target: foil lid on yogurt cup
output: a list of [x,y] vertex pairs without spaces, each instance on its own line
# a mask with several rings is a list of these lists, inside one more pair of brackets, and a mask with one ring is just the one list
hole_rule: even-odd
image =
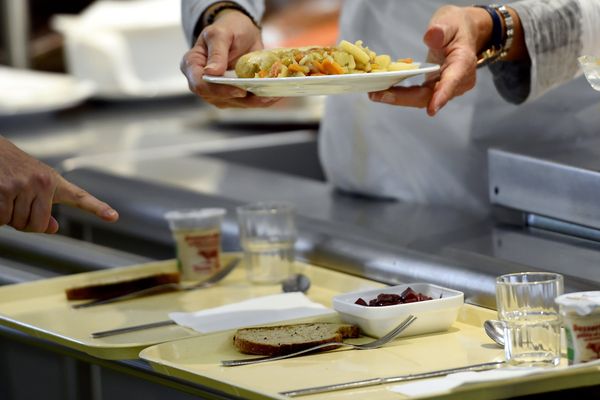
[[175,210],[167,212],[164,216],[168,221],[169,225],[172,230],[185,229],[208,228],[220,226],[222,218],[226,215],[226,210],[222,208],[202,208],[200,209],[191,209]]
[[561,308],[563,310],[567,312],[576,312],[578,315],[583,316],[591,314],[595,312],[600,312],[600,291],[590,291],[586,292],[567,293],[557,297],[555,301]]

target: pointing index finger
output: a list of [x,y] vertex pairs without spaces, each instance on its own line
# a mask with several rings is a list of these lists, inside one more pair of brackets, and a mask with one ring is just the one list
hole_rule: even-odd
[[61,181],[58,185],[54,195],[53,203],[58,203],[76,207],[91,213],[108,222],[115,222],[119,216],[115,210],[107,204],[99,200],[81,188],[61,178]]

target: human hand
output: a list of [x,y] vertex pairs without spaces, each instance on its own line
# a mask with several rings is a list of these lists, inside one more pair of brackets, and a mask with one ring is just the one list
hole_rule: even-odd
[[52,204],[59,203],[79,208],[89,212],[108,222],[115,222],[118,218],[118,213],[108,205],[92,196],[84,190],[69,182],[47,165],[26,154],[7,140],[0,136],[0,226],[9,225],[18,230],[30,232],[56,233],[59,227],[57,221],[51,214]]
[[484,9],[471,7],[444,6],[437,10],[431,19],[427,30],[424,36],[424,42],[429,48],[427,61],[442,65],[439,73],[428,76],[423,84],[419,86],[403,87],[394,87],[384,91],[370,93],[369,97],[373,101],[402,106],[426,108],[429,115],[433,116],[454,97],[459,96],[473,88],[476,82],[477,56],[478,51],[488,40],[491,34],[491,19]]
[[184,55],[181,64],[181,69],[187,79],[191,91],[208,102],[220,108],[237,107],[237,108],[266,107],[272,105],[279,98],[259,97],[255,96],[242,89],[231,86],[207,83],[202,78],[205,74],[220,76],[228,69],[234,67],[236,62],[239,57],[249,52],[262,49],[261,33],[248,16],[236,10],[224,10],[219,13],[213,23],[202,30],[193,48]]

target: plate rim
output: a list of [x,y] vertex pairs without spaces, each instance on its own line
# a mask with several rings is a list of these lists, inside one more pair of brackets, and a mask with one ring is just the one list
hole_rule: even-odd
[[[313,82],[334,80],[366,80],[380,78],[386,78],[411,76],[439,71],[441,67],[439,64],[427,63],[419,63],[419,68],[396,71],[388,71],[372,73],[345,74],[296,77],[262,78],[243,78],[209,75],[205,75],[201,78],[207,82],[221,84],[235,84],[237,85],[250,84],[254,85],[259,84],[263,85],[281,83],[305,83],[311,81]],[[229,70],[224,73],[232,72]]]

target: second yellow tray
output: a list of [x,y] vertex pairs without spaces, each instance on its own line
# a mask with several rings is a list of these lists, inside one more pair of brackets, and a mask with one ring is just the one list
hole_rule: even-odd
[[[286,399],[280,393],[304,388],[376,378],[420,373],[504,360],[504,352],[485,335],[482,325],[485,320],[496,317],[496,312],[471,305],[463,305],[458,319],[447,332],[400,338],[382,348],[370,350],[350,350],[344,349],[266,363],[234,367],[224,367],[219,364],[221,360],[244,358],[249,357],[239,353],[232,344],[233,331],[219,333],[155,345],[147,348],[140,353],[140,357],[150,362],[154,369],[165,375],[173,376],[196,383],[233,396],[250,399]],[[550,369],[546,372],[514,379],[483,382],[463,386],[441,393],[418,397],[419,399],[454,400],[491,400],[600,384],[600,363],[594,365],[582,365],[575,367]],[[408,398],[388,389],[396,384],[391,384],[318,394],[297,398],[302,399],[397,399]]]

